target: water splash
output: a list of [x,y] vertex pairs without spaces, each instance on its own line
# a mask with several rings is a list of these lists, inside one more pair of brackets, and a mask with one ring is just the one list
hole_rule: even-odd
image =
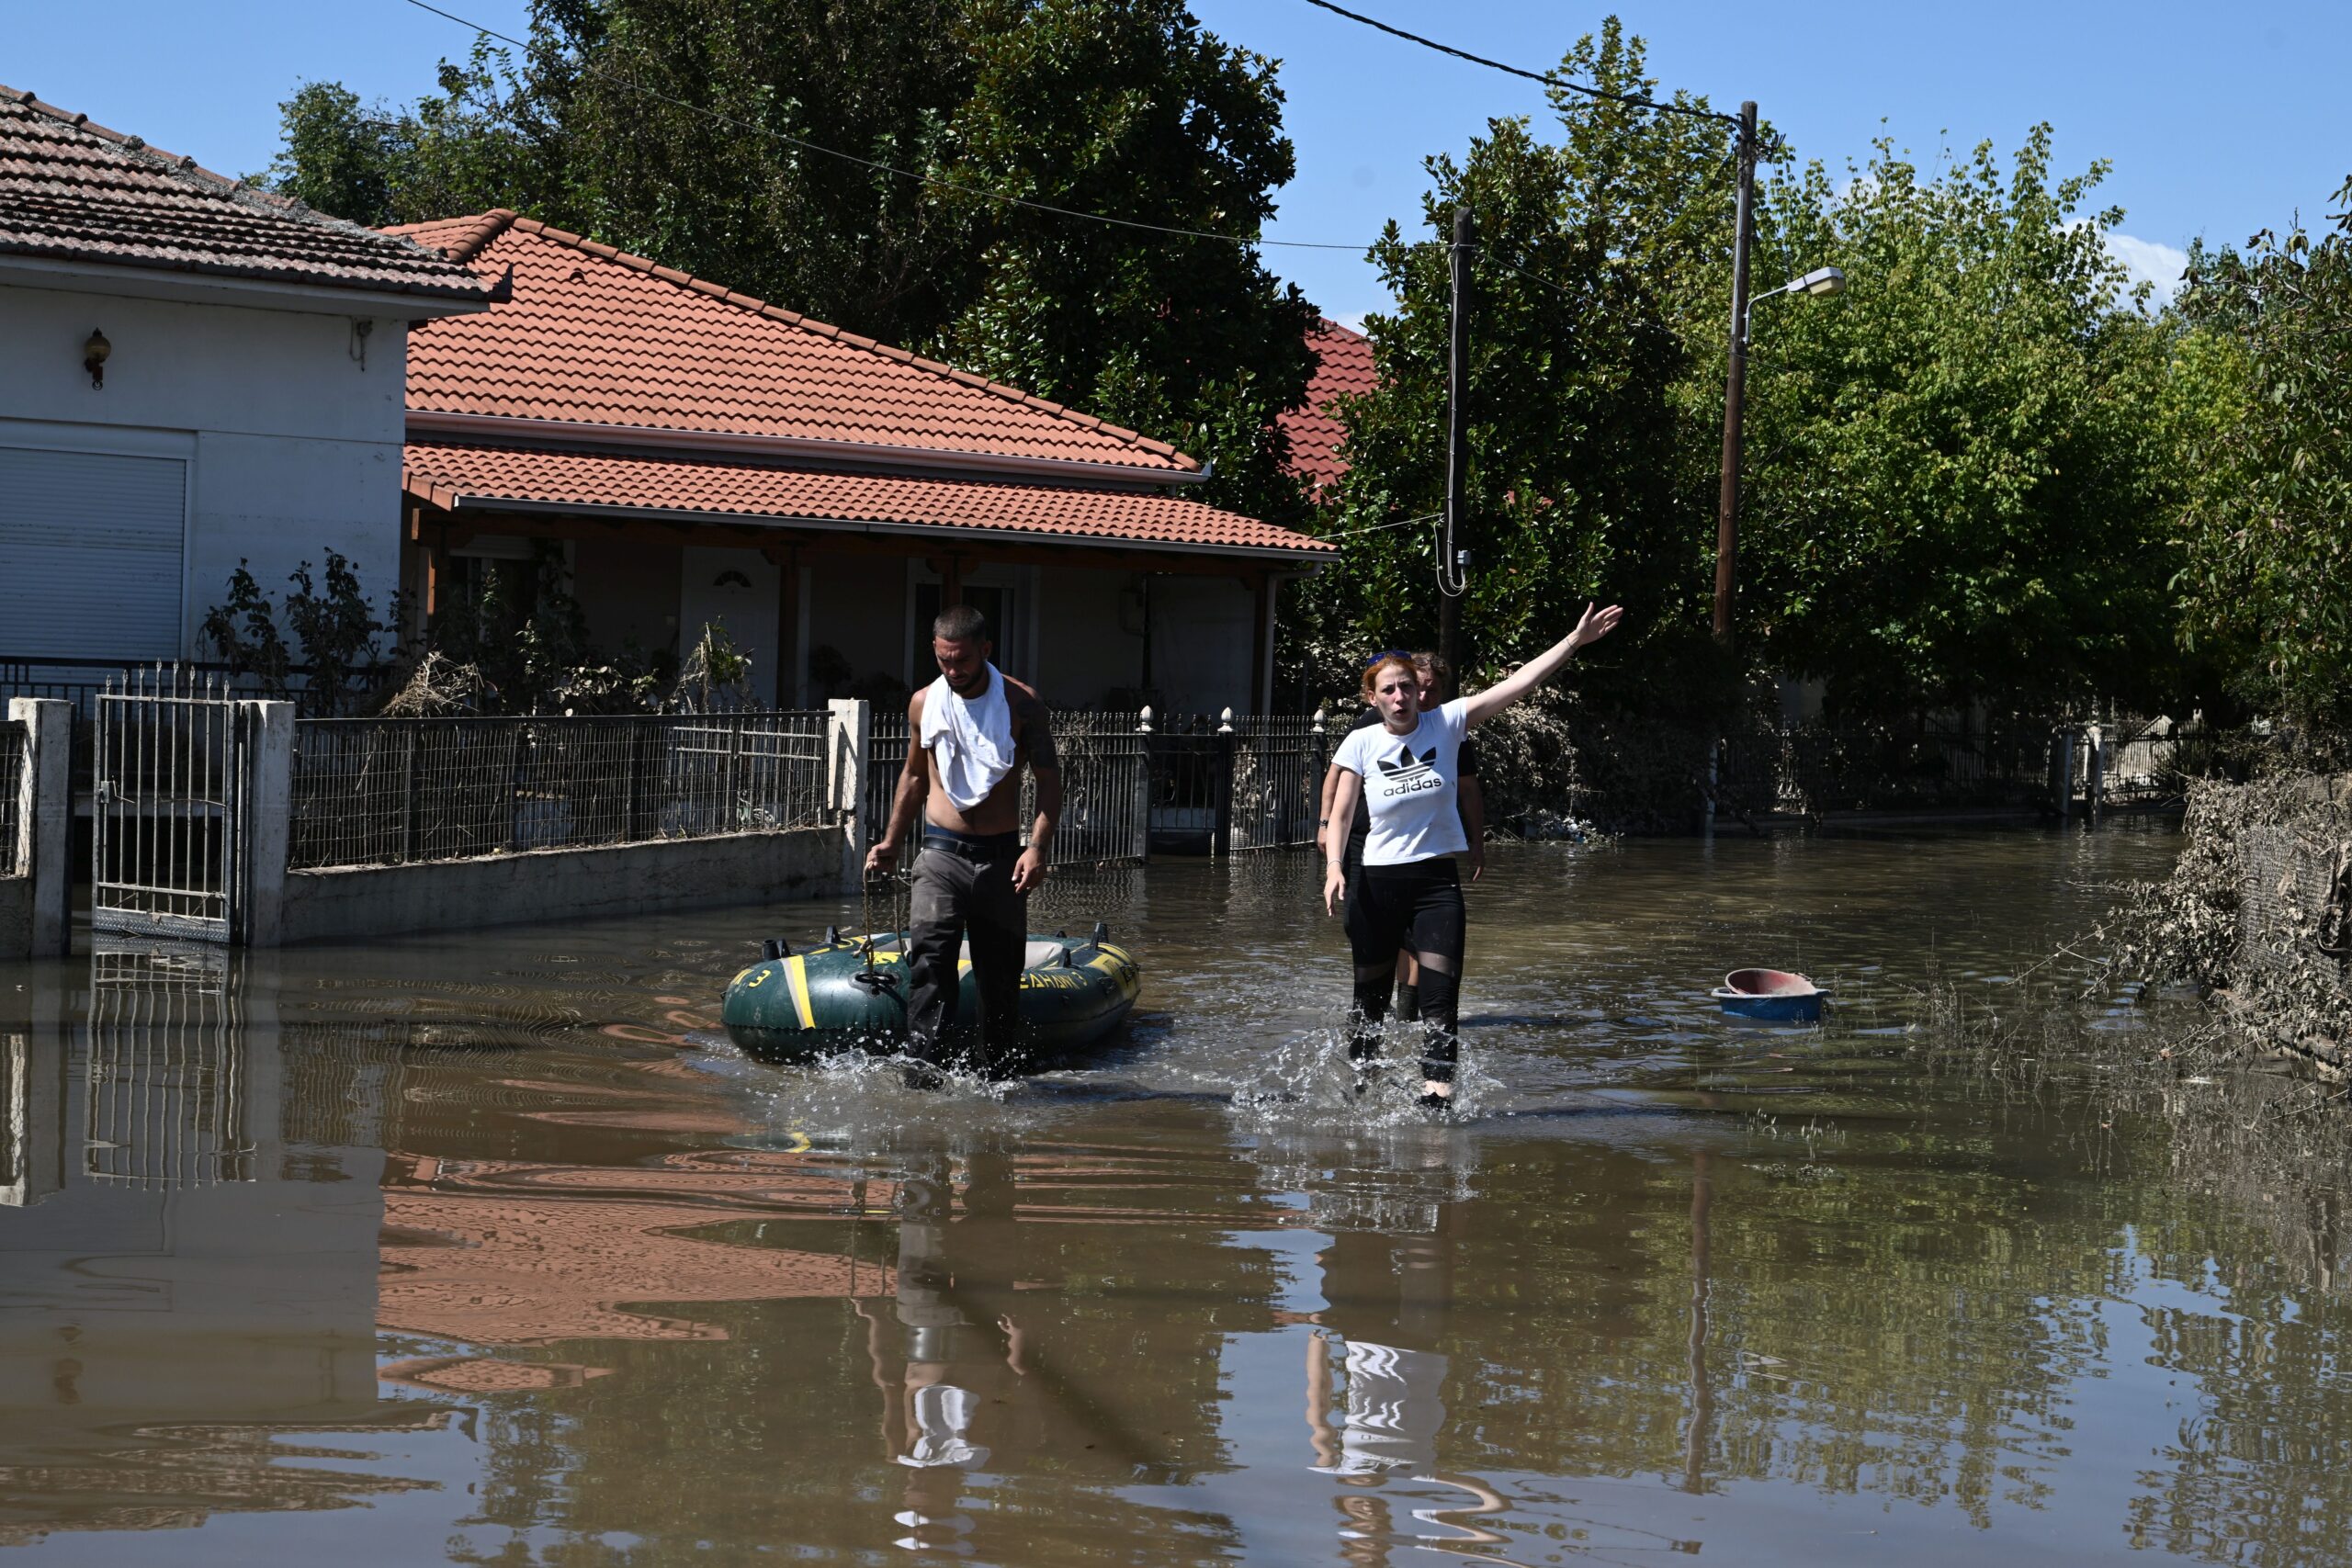
[[1452,1103],[1444,1111],[1424,1107],[1419,1059],[1423,1036],[1419,1025],[1389,1021],[1377,1027],[1378,1055],[1361,1065],[1350,1053],[1355,1025],[1340,1020],[1288,1038],[1257,1063],[1256,1070],[1235,1087],[1232,1102],[1246,1126],[1272,1129],[1306,1122],[1361,1129],[1476,1121],[1498,1100],[1503,1086],[1481,1068],[1476,1054],[1465,1050],[1458,1063]]

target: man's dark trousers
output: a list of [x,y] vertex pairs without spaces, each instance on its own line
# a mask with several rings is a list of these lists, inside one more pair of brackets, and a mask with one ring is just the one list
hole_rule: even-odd
[[[938,1066],[962,1066],[983,1070],[1010,1062],[1015,1052],[1020,984],[1027,940],[1026,896],[1012,887],[1012,874],[1021,852],[1018,833],[949,836],[935,829],[926,831],[923,850],[913,865],[909,955],[910,984],[908,1023],[910,1055]],[[959,947],[968,940],[982,1015],[980,1040],[970,1043],[959,1018]]]

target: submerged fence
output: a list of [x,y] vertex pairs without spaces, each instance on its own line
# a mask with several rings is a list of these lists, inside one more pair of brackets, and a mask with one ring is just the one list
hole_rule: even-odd
[[826,782],[829,715],[820,710],[673,716],[301,720],[295,725],[288,869],[399,864],[547,849],[582,848],[811,826],[829,820]]

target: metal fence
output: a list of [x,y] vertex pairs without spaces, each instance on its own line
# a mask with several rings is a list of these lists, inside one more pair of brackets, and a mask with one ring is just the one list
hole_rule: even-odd
[[813,826],[829,820],[825,772],[829,716],[821,711],[758,711],[703,715],[301,720],[295,727],[289,869],[413,863],[546,849],[581,848]]
[[[1052,726],[1063,779],[1063,808],[1047,863],[1057,865],[1107,863],[1148,859],[1148,793],[1151,763],[1150,737],[1138,731],[1135,719],[1121,712],[1057,715]],[[1023,775],[1021,804],[1023,822],[1035,820],[1035,781]]]
[[14,876],[19,874],[17,860],[20,801],[28,745],[28,731],[21,722],[0,718],[0,876]]
[[1235,738],[1228,790],[1227,847],[1233,852],[1308,846],[1315,843],[1322,781],[1338,737],[1319,711],[1310,717],[1264,716],[1229,721]]
[[2004,728],[1974,733],[1796,727],[1736,733],[1724,739],[1714,784],[1717,799],[1727,812],[1780,812],[1816,815],[1836,811],[1963,808],[2045,802],[2050,798],[2053,753],[2052,732],[2045,726]]
[[[97,698],[103,691],[122,686],[136,674],[149,682],[167,678],[187,682],[203,682],[227,697],[263,698],[273,694],[266,682],[252,672],[238,672],[223,662],[189,660],[138,667],[119,660],[30,657],[0,657],[0,697],[27,697],[66,701],[73,708],[70,745],[71,781],[77,791],[88,788],[93,775]],[[298,690],[307,682],[307,674],[299,669],[289,673],[289,684]]]
[[[1056,712],[1051,724],[1063,777],[1064,807],[1046,863],[1061,868],[1148,859],[1153,737],[1139,731],[1137,716],[1125,712]],[[862,800],[869,841],[879,839],[886,829],[910,740],[904,711],[876,711],[872,716]],[[1024,772],[1019,810],[1024,834],[1035,813],[1034,781]]]
[[253,731],[252,713],[215,680],[160,670],[130,672],[116,688],[97,694],[93,768],[93,883],[91,916],[93,930],[225,942],[238,936],[243,889]]
[[[1148,707],[1134,715],[1124,711],[1061,712],[1052,721],[1064,780],[1064,807],[1049,864],[1075,865],[1146,861],[1152,852],[1220,853],[1313,844],[1321,781],[1334,737],[1318,718],[1182,715],[1157,721]],[[894,710],[873,715],[863,800],[870,838],[878,838],[886,826],[909,744],[906,716]],[[1024,777],[1021,810],[1024,827],[1034,817],[1034,786]]]

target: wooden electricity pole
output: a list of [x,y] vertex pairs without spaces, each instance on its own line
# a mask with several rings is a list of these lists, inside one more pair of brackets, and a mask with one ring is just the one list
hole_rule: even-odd
[[1447,474],[1443,523],[1437,555],[1439,590],[1439,650],[1449,671],[1441,694],[1449,700],[1457,694],[1465,661],[1461,623],[1463,601],[1467,590],[1465,530],[1466,440],[1469,367],[1470,254],[1472,248],[1472,216],[1466,205],[1456,208],[1451,258],[1452,297],[1449,372]]
[[1743,431],[1745,375],[1747,367],[1749,256],[1752,233],[1752,201],[1757,157],[1758,105],[1752,100],[1742,104],[1739,132],[1736,209],[1725,406],[1721,463],[1713,628],[1714,640],[1727,650],[1732,644],[1737,520]]

